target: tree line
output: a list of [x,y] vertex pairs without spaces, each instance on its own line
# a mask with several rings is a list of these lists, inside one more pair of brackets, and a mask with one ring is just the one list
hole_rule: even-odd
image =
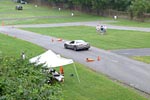
[[45,0],[43,1],[47,1],[51,4],[54,4],[59,7],[60,6],[62,6],[68,9],[72,9],[81,8],[81,10],[83,10],[89,12],[95,11],[97,15],[103,15],[103,12],[108,9],[111,9],[119,11],[125,11],[130,13],[130,17],[132,18],[135,17],[139,18],[143,18],[145,13],[150,13],[150,0]]
[[118,11],[124,11],[129,13],[131,19],[135,18],[139,18],[143,19],[145,14],[150,13],[150,0],[26,0],[29,2],[33,2],[31,1],[38,2],[46,2],[50,5],[56,6],[58,7],[62,7],[66,9],[76,10],[85,11],[83,12],[93,13],[93,12],[97,14],[98,15],[99,15],[103,16],[105,11],[110,9]]

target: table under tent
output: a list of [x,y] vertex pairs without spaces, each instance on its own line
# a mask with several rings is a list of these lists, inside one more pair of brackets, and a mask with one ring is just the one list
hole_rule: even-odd
[[[49,50],[41,54],[30,59],[29,60],[30,63],[34,63],[36,65],[34,66],[41,65],[42,65],[42,67],[47,69],[47,73],[48,72],[53,76],[51,77],[57,80],[57,81],[62,82],[64,81],[64,76],[63,74],[56,71],[55,68],[57,67],[61,67],[69,64],[73,64],[74,68],[75,71],[79,82],[80,82],[80,81],[77,71],[76,67],[73,60],[72,59],[68,59],[60,56],[60,55],[53,52],[52,50]],[[49,81],[51,81],[50,79]]]

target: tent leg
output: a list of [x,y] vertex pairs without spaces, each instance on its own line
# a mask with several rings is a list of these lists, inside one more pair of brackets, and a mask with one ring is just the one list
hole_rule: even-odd
[[79,76],[75,65],[74,63],[74,65],[75,73],[76,73],[79,84],[80,82]]

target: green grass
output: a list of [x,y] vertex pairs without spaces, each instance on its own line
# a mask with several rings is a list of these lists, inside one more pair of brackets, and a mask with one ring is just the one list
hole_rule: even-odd
[[79,15],[72,17],[68,14],[69,15],[63,16],[59,15],[61,16],[56,15],[54,16],[48,16],[51,18],[34,18],[22,20],[7,20],[3,21],[5,24],[6,25],[21,24],[40,24],[55,23],[60,23],[73,22],[77,22],[92,21],[99,21],[99,20],[104,18],[101,17],[93,16],[91,15],[87,16],[85,15],[86,16],[82,15],[77,16]]
[[64,95],[65,99],[63,100],[141,100],[144,99],[136,95],[136,93],[131,91],[133,90],[126,87],[123,87],[117,83],[113,82],[103,75],[92,71],[87,68],[86,67],[86,70],[84,66],[80,64],[76,64],[79,75],[81,82],[79,83],[76,77],[71,77],[70,75],[72,72],[75,76],[75,72],[72,65],[66,66],[64,67],[65,73],[65,81],[63,85]]
[[43,48],[39,47],[28,42],[23,41],[19,39],[11,37],[9,37],[6,35],[0,34],[0,56],[11,56],[20,57],[21,53],[24,51],[28,58],[29,58],[38,54],[43,53],[41,52],[45,51]]
[[[20,24],[35,24],[48,23],[52,23],[69,22],[84,21],[88,21],[97,20],[104,19],[104,18],[97,16],[84,14],[77,11],[74,11],[74,17],[71,17],[71,12],[73,11],[67,10],[62,10],[60,11],[56,8],[44,7],[40,6],[36,7],[33,5],[32,4],[22,5],[23,6],[23,10],[15,10],[15,6],[19,4],[12,2],[8,2],[12,0],[8,0],[4,2],[5,4],[4,6],[2,2],[0,5],[0,13],[1,11],[0,18],[1,18],[0,21],[4,21],[5,25]],[[18,20],[2,20],[3,18],[7,19],[18,18],[29,18],[31,17],[37,17],[37,18],[26,19]],[[42,17],[40,16],[48,16],[51,18],[38,18],[38,17]]]
[[[68,65],[64,67],[65,73],[65,81],[63,85],[64,100],[146,100],[145,98],[141,96],[133,90],[129,88],[120,85],[110,80],[106,77],[105,76],[98,73],[92,71],[83,65],[76,63],[75,62],[80,77],[81,83],[78,83],[76,76],[71,77],[70,75],[72,72],[75,76],[74,68],[73,70],[73,65]],[[89,27],[79,26],[81,27],[66,27],[54,28],[36,29],[32,29],[33,31],[38,30],[40,33],[40,29],[44,33],[51,33],[46,35],[50,35],[67,39],[78,39],[79,37],[88,41],[94,45],[96,45],[101,48],[110,49],[122,48],[124,44],[124,42],[123,43],[121,42],[119,46],[115,46],[118,40],[120,41],[123,35],[127,36],[130,35],[133,37],[135,35],[138,39],[141,38],[141,42],[142,41],[144,36],[147,37],[145,39],[149,39],[147,33],[142,32],[143,37],[142,36],[137,34],[139,32],[129,32],[131,34],[126,34],[128,31],[123,32],[114,30],[109,30],[108,35],[104,36],[99,36],[99,35],[95,33],[95,28]],[[5,6],[3,3],[0,3],[0,10],[1,14],[0,17],[3,18],[10,18],[10,16],[14,18],[22,18],[26,17],[43,16],[70,16],[70,11],[65,11],[59,12],[56,10],[52,9],[52,12],[50,9],[46,8],[39,7],[35,9],[33,5],[24,5],[24,10],[22,11],[18,11],[14,10],[16,4],[14,3],[10,3],[11,0],[1,0],[1,2],[5,2]],[[28,57],[29,58],[33,56],[37,55],[45,51],[43,48],[39,47],[28,42],[26,42],[16,38],[9,37],[5,35],[0,34],[0,55],[5,56],[13,56],[20,57],[21,52],[24,51]],[[77,16],[68,18],[68,17],[64,18],[60,18],[54,19],[55,18],[43,19],[38,19],[15,21],[5,21],[5,24],[23,24],[44,23],[49,23],[75,21],[82,21],[99,20],[99,16],[84,15],[83,13],[83,15],[79,13]],[[125,48],[130,47],[132,47],[132,44],[126,44]],[[143,41],[142,44],[147,47],[147,44]],[[136,43],[136,47],[139,47],[140,44]],[[116,35],[119,35],[117,39]],[[125,43],[131,43],[129,42],[125,42]],[[77,34],[72,34],[72,33],[76,33]],[[95,40],[95,42],[91,41]]]
[[[63,90],[63,94],[64,100],[145,100],[147,99],[143,97],[133,90],[127,87],[120,85],[117,83],[110,80],[106,77],[103,75],[99,73],[97,73],[89,69],[83,65],[76,63],[75,64],[81,81],[79,84],[75,73],[75,71],[72,64],[70,65],[64,66],[65,76],[65,81],[62,85]],[[33,56],[37,55],[45,51],[43,48],[39,47],[28,42],[26,42],[16,38],[10,37],[6,35],[0,34],[0,51],[3,57],[4,56],[12,56],[19,57],[20,54],[23,49],[24,52],[25,50],[28,57],[29,58]],[[71,78],[70,74],[74,74],[73,78],[72,76]]]
[[[16,10],[15,11],[15,6],[19,4],[17,3],[15,3],[10,0],[1,0],[0,7],[0,13],[1,11],[0,18],[1,18],[0,21],[2,24],[2,20],[5,24],[5,25],[28,24],[36,24],[53,23],[71,22],[89,21],[98,21],[102,23],[106,23],[101,21],[113,21],[115,22],[106,22],[110,24],[117,25],[128,26],[145,27],[150,27],[150,22],[139,22],[122,19],[119,19],[115,21],[112,18],[103,17],[92,15],[87,14],[76,11],[74,11],[75,16],[73,17],[71,17],[71,12],[73,11],[67,10],[63,10],[59,11],[58,8],[43,7],[41,6],[36,7],[33,5],[32,4],[22,5],[23,6],[23,10],[20,11]],[[35,18],[27,19],[17,20],[19,19],[13,20],[7,20],[5,19],[20,18],[25,18],[36,17],[40,17],[42,16],[48,16],[51,18]],[[2,19],[4,18],[5,20]]]
[[95,27],[81,26],[71,26],[67,27],[62,27],[44,28],[25,28],[23,29],[31,31],[46,35],[52,36],[69,40],[80,39],[82,39],[86,41],[90,42],[91,45],[99,48],[108,50],[111,49],[120,49],[137,48],[150,48],[150,34],[147,32],[129,31],[120,30],[116,30],[108,29],[108,30],[106,35],[100,35],[95,31]]
[[[145,22],[141,22],[135,21],[124,19],[117,19],[119,20],[115,20],[118,22],[113,22],[109,24],[115,25],[128,26],[132,26],[141,27],[145,27],[149,28],[150,26],[150,21],[146,20]],[[149,20],[150,20],[150,19],[149,18]]]
[[150,56],[136,56],[132,57],[133,59],[144,62],[150,64]]

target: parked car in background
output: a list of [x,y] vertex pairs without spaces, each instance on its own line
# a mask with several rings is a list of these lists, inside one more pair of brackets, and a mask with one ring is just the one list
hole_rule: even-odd
[[17,3],[26,4],[27,3],[26,0],[12,0],[12,1]]
[[25,4],[27,3],[23,0],[21,0],[20,2],[21,4]]
[[76,51],[79,50],[88,50],[90,48],[90,44],[89,43],[84,41],[85,40],[75,40],[71,41],[68,41],[64,43],[64,48],[68,49],[72,49]]

